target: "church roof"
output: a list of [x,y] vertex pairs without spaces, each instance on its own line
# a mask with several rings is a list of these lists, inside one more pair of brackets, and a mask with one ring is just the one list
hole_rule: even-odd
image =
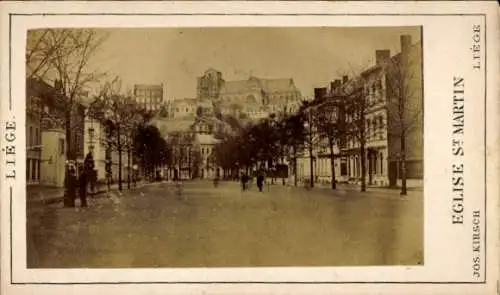
[[170,103],[172,106],[177,105],[186,104],[190,104],[192,105],[197,104],[197,99],[195,98],[186,98],[182,99],[175,99],[170,101]]
[[263,80],[261,79],[263,85],[264,91],[269,92],[277,91],[280,92],[291,91],[295,91],[297,90],[294,84],[294,83],[293,79],[289,78],[291,79],[267,79]]
[[226,81],[223,85],[221,92],[230,93],[236,93],[246,91],[250,86],[254,85],[266,92],[284,92],[297,91],[293,79],[290,78],[286,79],[264,79],[251,76],[248,80],[244,80]]
[[209,134],[196,134],[195,136],[195,140],[196,140],[198,144],[213,145],[217,144],[219,141],[213,135]]
[[189,120],[169,119],[158,119],[154,121],[153,120],[153,124],[160,130],[160,132],[163,136],[170,133],[177,132],[183,132],[190,131],[192,126],[194,122],[193,120]]
[[139,89],[143,89],[158,90],[162,90],[163,88],[163,84],[135,84],[134,87],[134,89],[138,90]]
[[247,80],[238,80],[234,81],[227,81],[223,84],[222,91],[220,92],[231,93],[237,93],[246,89],[247,87]]

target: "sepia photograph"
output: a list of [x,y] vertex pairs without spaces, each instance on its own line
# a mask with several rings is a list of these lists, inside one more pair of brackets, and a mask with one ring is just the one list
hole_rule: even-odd
[[499,218],[499,123],[498,6],[487,2],[281,1],[100,1],[0,2],[0,244],[0,294],[232,294],[493,294],[498,291]]
[[26,106],[26,260],[28,269],[75,268],[310,267],[424,265],[424,149],[423,30],[420,26],[317,27],[40,28],[28,29],[25,54]]

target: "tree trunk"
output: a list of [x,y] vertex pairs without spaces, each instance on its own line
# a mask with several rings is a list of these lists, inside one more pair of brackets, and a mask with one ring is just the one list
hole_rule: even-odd
[[309,144],[309,149],[310,167],[310,187],[313,188],[314,186],[314,174],[313,154],[312,144]]
[[401,195],[407,195],[407,191],[406,174],[406,147],[405,132],[402,132],[400,141],[401,155],[401,178],[402,184],[401,191]]
[[127,176],[127,188],[130,189],[131,175],[130,177],[131,170],[132,172],[131,165],[131,153],[130,144],[127,151],[127,165],[128,169]]
[[122,151],[120,133],[120,128],[118,125],[117,132],[117,138],[118,156],[118,175],[119,191],[122,191]]
[[297,174],[297,159],[295,151],[293,157],[293,161],[294,169],[293,167],[294,175],[294,186],[297,187],[297,181],[298,183]]
[[361,140],[360,146],[360,150],[361,168],[361,192],[365,192],[366,190],[366,164],[365,145],[364,140]]
[[[71,143],[71,114],[70,110],[66,110],[65,117],[65,125],[66,143],[66,147],[65,145],[66,150],[65,152],[66,156],[66,160],[68,161],[72,159],[71,148],[72,148]],[[68,184],[69,182],[65,180],[68,179],[69,175],[69,165],[65,163],[65,175],[64,180],[65,178],[64,184],[65,190],[66,192],[64,200],[64,207],[72,207],[74,206],[75,198],[77,196],[73,196],[67,192],[69,192]],[[78,174],[77,177],[78,179]]]
[[329,143],[330,151],[331,170],[331,184],[332,190],[335,190],[336,188],[336,183],[335,164],[335,160],[334,149],[334,145],[332,140],[331,139]]

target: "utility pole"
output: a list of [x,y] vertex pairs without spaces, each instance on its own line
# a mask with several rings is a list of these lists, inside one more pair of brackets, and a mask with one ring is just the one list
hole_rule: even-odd
[[310,167],[310,187],[313,188],[314,186],[314,178],[313,152],[313,140],[312,135],[313,137],[312,122],[312,114],[310,108],[308,113],[309,117],[309,147]]

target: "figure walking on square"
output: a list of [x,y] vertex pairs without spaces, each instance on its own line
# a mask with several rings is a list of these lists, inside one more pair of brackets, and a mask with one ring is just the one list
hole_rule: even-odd
[[79,179],[79,192],[80,202],[81,207],[87,207],[87,201],[86,197],[87,189],[87,176],[85,172],[86,171],[82,169]]
[[262,192],[264,180],[264,176],[262,172],[261,171],[258,173],[257,180],[257,185],[260,193],[261,192]]
[[248,179],[247,175],[243,172],[241,174],[241,180],[242,190],[245,191],[247,187],[247,183]]
[[69,207],[75,207],[75,203],[77,188],[78,185],[77,180],[75,173],[75,169],[72,167],[69,168],[68,176],[66,179],[66,184],[67,192],[66,190],[67,197],[69,201]]

